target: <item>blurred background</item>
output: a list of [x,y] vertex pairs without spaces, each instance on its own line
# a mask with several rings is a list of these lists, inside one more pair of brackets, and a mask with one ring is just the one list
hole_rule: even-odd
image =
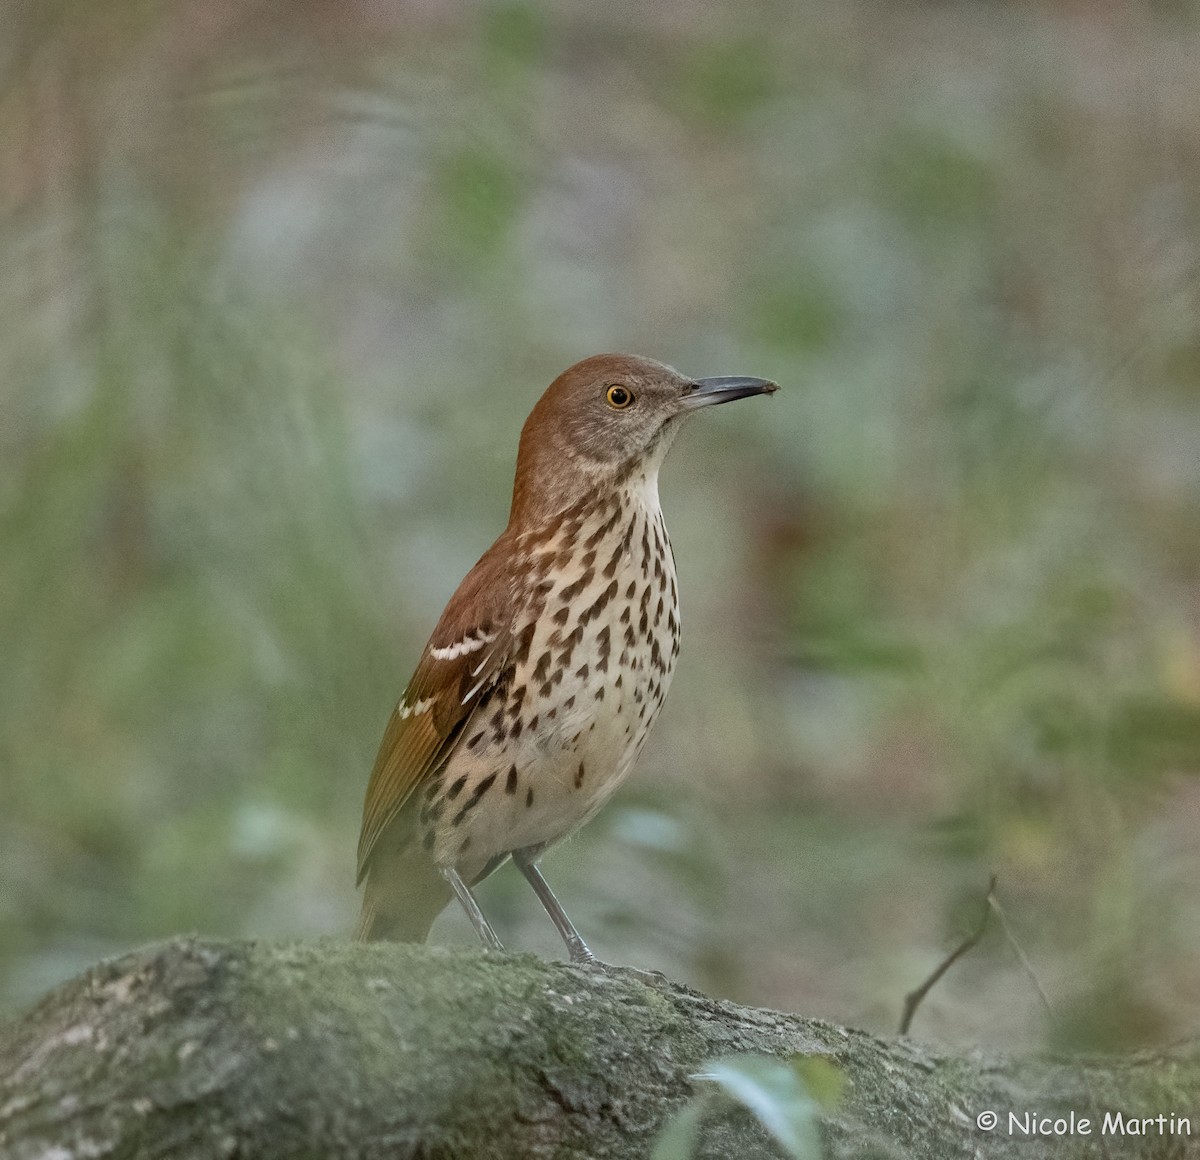
[[[783,383],[778,396],[707,414],[684,432],[661,489],[681,576],[685,643],[672,695],[635,776],[593,824],[545,864],[568,909],[602,958],[657,968],[717,995],[892,1031],[907,993],[978,923],[991,872],[1006,916],[927,998],[913,1032],[953,1044],[1116,1048],[1166,1042],[1200,1028],[1200,6],[1187,0],[680,2],[389,0],[4,0],[0,5],[0,1014],[9,1015],[96,959],[178,932],[257,938],[347,936],[355,919],[354,855],[363,790],[382,728],[447,597],[504,524],[519,427],[538,393],[565,366],[598,350],[635,350],[697,375],[748,372]],[[528,887],[507,867],[480,890],[485,908],[511,946],[559,958],[562,947]],[[434,940],[472,943],[466,919],[448,910]]]

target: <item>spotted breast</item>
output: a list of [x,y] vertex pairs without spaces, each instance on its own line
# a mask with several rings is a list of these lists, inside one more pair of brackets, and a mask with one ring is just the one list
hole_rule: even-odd
[[[680,627],[674,558],[659,506],[656,479],[639,473],[616,492],[579,503],[551,527],[525,536],[513,553],[510,592],[519,605],[507,629],[513,656],[481,696],[442,770],[425,787],[418,819],[423,846],[439,864],[453,864],[465,881],[477,881],[514,850],[543,850],[589,820],[628,774],[665,699],[679,650]],[[483,624],[441,650],[446,657],[460,649],[481,654],[496,644],[496,627]]]

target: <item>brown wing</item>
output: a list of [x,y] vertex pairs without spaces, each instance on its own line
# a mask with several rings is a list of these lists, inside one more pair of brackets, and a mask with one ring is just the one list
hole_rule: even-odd
[[361,883],[378,840],[418,786],[447,760],[454,744],[482,700],[508,666],[517,643],[513,634],[513,608],[500,540],[468,574],[446,608],[397,707],[388,721],[367,789],[358,852],[358,879]]

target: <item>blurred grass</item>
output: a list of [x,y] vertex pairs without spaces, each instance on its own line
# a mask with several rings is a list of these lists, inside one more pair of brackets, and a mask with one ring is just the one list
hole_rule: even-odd
[[[1197,824],[1200,820],[1200,315],[1196,276],[1200,16],[1195,7],[815,4],[801,12],[775,5],[578,11],[553,3],[304,6],[283,26],[264,7],[175,2],[6,12],[0,114],[0,1006],[11,1009],[99,955],[180,930],[257,936],[348,931],[357,813],[379,730],[442,603],[503,523],[519,424],[544,384],[570,361],[602,349],[636,349],[698,373],[767,373],[785,386],[767,406],[723,411],[685,436],[663,475],[688,627],[674,694],[636,780],[548,868],[571,912],[605,957],[651,964],[737,998],[892,1028],[905,994],[975,922],[989,873],[1056,1009],[1047,1020],[1011,945],[994,933],[926,1001],[915,1030],[953,1040],[1120,1047],[1182,1036],[1200,1012]],[[555,937],[523,884],[503,872],[484,886],[485,904],[514,944],[558,955]],[[435,937],[470,938],[464,919],[448,913]]]

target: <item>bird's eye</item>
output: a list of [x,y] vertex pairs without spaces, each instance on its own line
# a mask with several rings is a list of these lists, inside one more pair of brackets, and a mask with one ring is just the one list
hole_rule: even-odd
[[610,385],[607,390],[605,397],[609,405],[617,409],[623,409],[627,407],[633,402],[634,396],[626,387],[619,385]]

